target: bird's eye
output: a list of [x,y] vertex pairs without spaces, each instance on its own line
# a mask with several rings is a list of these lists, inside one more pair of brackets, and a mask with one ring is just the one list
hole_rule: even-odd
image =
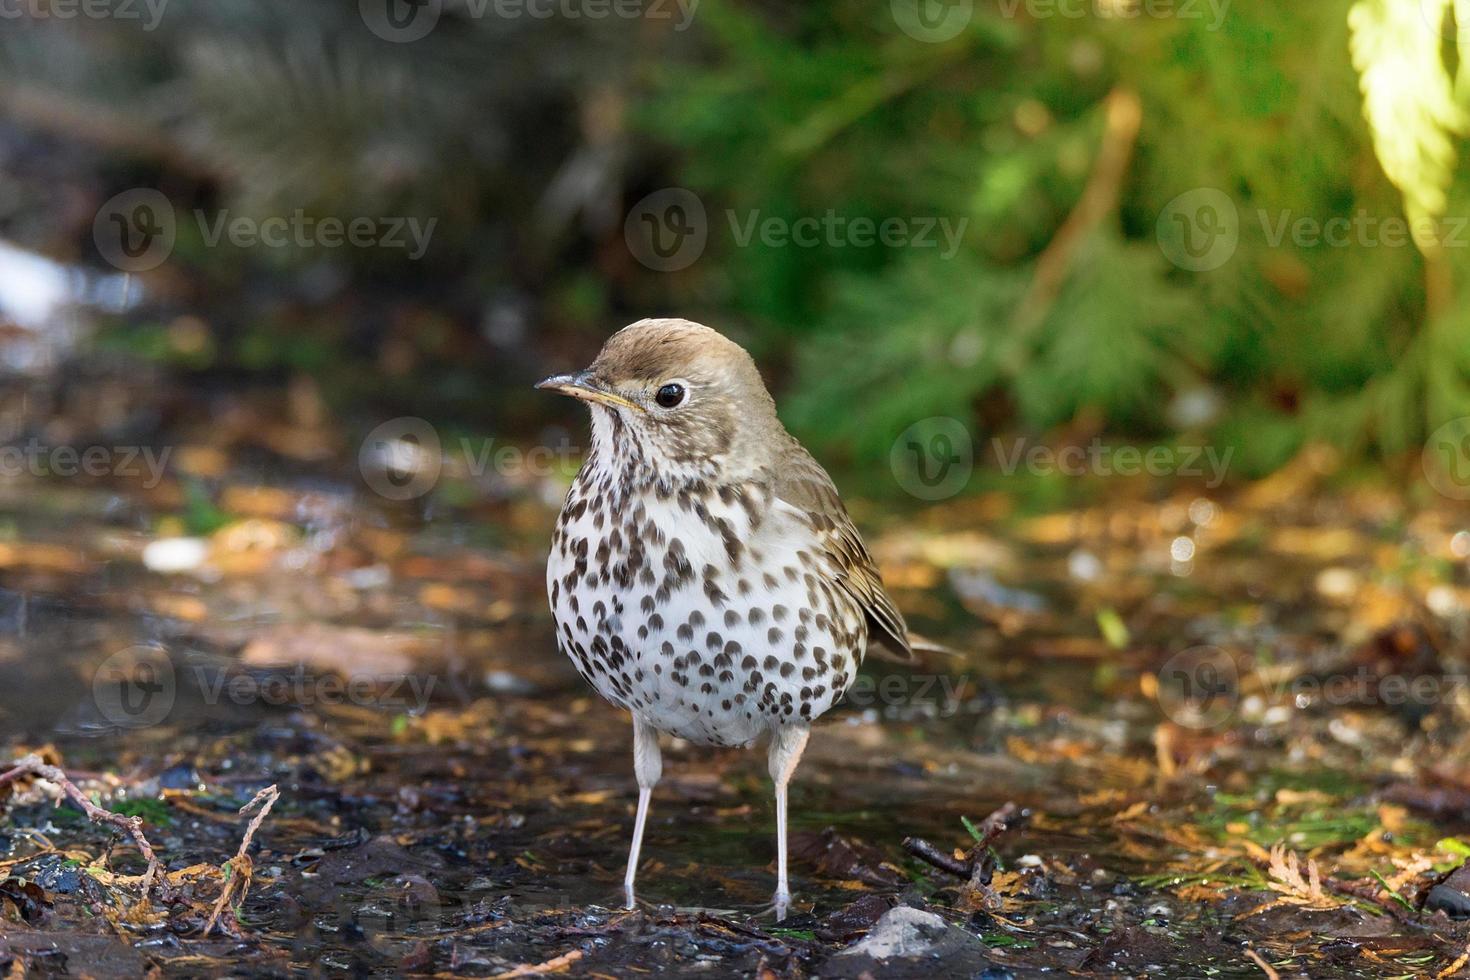
[[686,390],[683,385],[676,383],[669,383],[660,387],[655,395],[655,400],[659,406],[668,409],[675,408],[685,400]]

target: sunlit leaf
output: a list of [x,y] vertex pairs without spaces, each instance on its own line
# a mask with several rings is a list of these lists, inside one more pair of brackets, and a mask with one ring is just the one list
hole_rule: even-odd
[[1442,25],[1448,23],[1452,0],[1360,0],[1349,13],[1352,59],[1360,75],[1365,114],[1373,136],[1376,154],[1388,177],[1402,193],[1416,244],[1426,253],[1440,249],[1440,235],[1434,221],[1444,214],[1457,159],[1456,138],[1470,132],[1470,114],[1456,92],[1456,82],[1444,60]]

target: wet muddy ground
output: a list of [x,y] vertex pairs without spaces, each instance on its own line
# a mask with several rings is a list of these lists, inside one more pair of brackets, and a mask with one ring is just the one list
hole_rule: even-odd
[[[0,964],[42,975],[401,975],[857,975],[1450,976],[1468,963],[1470,887],[1452,874],[1470,853],[1470,698],[1467,694],[1470,522],[1464,505],[1427,493],[1366,488],[1339,474],[1330,452],[1311,450],[1270,480],[1220,491],[1108,478],[1048,512],[1026,506],[1027,487],[1005,487],[920,509],[858,498],[852,503],[897,598],[918,629],[958,651],[913,670],[870,662],[854,695],[821,723],[792,790],[794,915],[778,925],[766,910],[774,878],[773,810],[762,753],[669,745],[645,849],[638,910],[618,907],[634,793],[627,719],[591,694],[556,654],[542,590],[542,552],[567,472],[499,472],[487,482],[444,473],[432,494],[397,503],[372,492],[342,436],[289,476],[269,419],[237,422],[227,443],[217,421],[180,434],[162,479],[8,474],[0,487],[0,772]],[[937,913],[951,929],[915,933],[909,956],[876,961],[854,946],[896,904]],[[92,822],[58,781],[10,767],[34,752],[120,821]],[[147,861],[123,821],[136,816],[161,865],[145,896]],[[239,811],[270,786],[280,793],[267,810]]]

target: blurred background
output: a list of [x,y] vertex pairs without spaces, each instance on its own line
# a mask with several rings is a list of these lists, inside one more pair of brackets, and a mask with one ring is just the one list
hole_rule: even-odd
[[[210,393],[181,414],[212,425],[226,395],[282,385],[319,404],[355,438],[369,420],[409,414],[531,443],[570,410],[527,393],[527,381],[589,358],[609,331],[643,315],[681,315],[716,325],[750,347],[765,367],[789,425],[829,461],[882,466],[897,436],[920,419],[954,417],[972,431],[982,465],[997,462],[987,439],[1011,431],[1063,442],[1114,432],[1147,444],[1202,443],[1232,449],[1231,474],[1259,477],[1319,441],[1354,461],[1414,474],[1428,435],[1470,411],[1470,311],[1462,292],[1470,239],[1456,147],[1467,124],[1449,0],[1274,5],[1238,0],[928,0],[790,5],[686,0],[577,4],[564,0],[393,0],[393,4],[167,0],[74,4],[16,0],[0,39],[4,364],[28,376],[151,371],[167,390]],[[104,427],[182,423],[147,385],[151,405],[112,405],[92,422]]]
[[[967,931],[970,970],[1224,975],[1449,975],[1465,966],[1470,895],[1470,246],[1470,9],[1464,0],[332,0],[0,0],[0,806],[0,965],[64,953],[74,974],[312,971],[518,975],[568,967],[615,976],[634,966],[839,974],[834,955],[898,901],[937,910]],[[626,718],[593,696],[557,653],[542,584],[551,525],[587,443],[585,411],[530,387],[543,376],[585,366],[611,331],[645,316],[683,316],[712,325],[752,350],[790,428],[831,471],[906,617],[958,653],[911,669],[873,662],[817,734],[793,792],[794,876],[809,905],[789,928],[750,931],[769,890],[770,801],[759,756],[670,745],[640,882],[654,902],[733,915],[612,917],[633,793]],[[91,799],[144,819],[174,896],[139,906],[143,852],[4,765],[32,751],[63,765]],[[282,795],[238,851],[241,806],[274,784]]]

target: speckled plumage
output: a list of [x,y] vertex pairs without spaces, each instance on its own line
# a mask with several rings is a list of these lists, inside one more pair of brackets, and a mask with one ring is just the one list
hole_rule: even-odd
[[[593,443],[557,521],[547,571],[548,591],[561,649],[599,693],[635,716],[636,752],[657,760],[656,730],[701,744],[746,746],[768,732],[772,737],[771,768],[777,784],[781,881],[776,908],[783,913],[785,784],[799,757],[810,723],[831,707],[851,684],[872,637],[908,656],[908,633],[828,475],[783,428],[758,372],[746,351],[709,328],[683,320],[643,320],[615,333],[588,370],[541,383],[590,403]],[[639,817],[627,880],[629,899],[651,781],[641,764]],[[657,397],[670,384],[685,392],[681,404],[666,408]]]

